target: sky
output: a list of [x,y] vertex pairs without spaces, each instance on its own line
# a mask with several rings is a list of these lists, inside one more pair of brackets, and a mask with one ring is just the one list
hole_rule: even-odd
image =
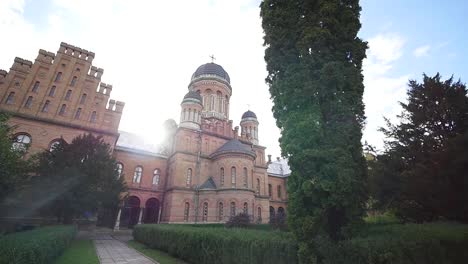
[[[62,41],[97,53],[92,65],[105,69],[102,81],[113,85],[112,98],[126,102],[120,129],[140,135],[150,143],[156,143],[163,138],[162,123],[169,118],[179,121],[181,100],[187,92],[190,78],[198,66],[211,61],[209,56],[213,54],[216,58],[215,62],[223,66],[230,76],[233,93],[230,103],[230,117],[237,126],[243,112],[249,109],[256,113],[260,123],[259,130],[260,144],[267,147],[266,153],[278,157],[281,153],[278,142],[280,134],[271,111],[272,105],[268,88],[264,81],[267,74],[264,58],[263,35],[258,0],[183,0],[175,1],[141,0],[0,0],[0,69],[9,70],[15,56],[34,61],[40,48],[56,53]],[[365,89],[364,98],[367,119],[363,139],[379,149],[383,150],[383,135],[376,129],[384,125],[383,116],[396,120],[395,116],[401,112],[398,102],[405,101],[408,79],[421,80],[423,72],[430,75],[440,72],[445,79],[451,76],[466,82],[468,78],[468,36],[466,32],[468,21],[468,1],[460,0],[435,1],[410,0],[362,0],[361,29],[358,36],[368,42],[367,58],[364,62],[363,67]]]

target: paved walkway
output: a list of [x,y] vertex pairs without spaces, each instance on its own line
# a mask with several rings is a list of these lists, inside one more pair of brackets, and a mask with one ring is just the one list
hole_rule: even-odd
[[91,232],[87,234],[82,234],[82,236],[87,236],[91,238],[94,242],[99,260],[101,264],[160,264],[148,258],[139,252],[134,249],[129,247],[126,243],[132,237],[125,234],[121,234],[115,235],[110,232],[99,232]]

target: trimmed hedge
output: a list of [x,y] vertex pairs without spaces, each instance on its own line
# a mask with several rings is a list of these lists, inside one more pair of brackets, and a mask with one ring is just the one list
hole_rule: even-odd
[[0,264],[47,264],[51,263],[67,248],[74,237],[77,231],[75,226],[52,226],[48,227],[40,228],[34,230],[15,233],[0,237]]
[[182,225],[174,225],[160,224],[158,225],[139,225],[134,228],[133,235],[135,240],[144,244],[151,248],[155,248],[165,251],[174,256],[192,263],[202,264],[221,263],[225,264],[264,263],[272,264],[289,263],[297,263],[297,249],[295,241],[290,233],[275,231],[266,231],[247,229],[236,229],[238,228],[227,229],[215,227],[194,227]]

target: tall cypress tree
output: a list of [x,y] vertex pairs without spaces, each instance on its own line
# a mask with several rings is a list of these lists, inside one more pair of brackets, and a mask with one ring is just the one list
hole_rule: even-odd
[[313,244],[311,238],[321,235],[336,241],[345,238],[353,223],[360,221],[367,198],[366,185],[366,164],[363,154],[361,141],[364,119],[362,61],[365,57],[367,43],[358,38],[357,34],[361,26],[359,19],[361,9],[358,0],[331,0],[297,1],[265,0],[261,3],[262,26],[265,34],[265,57],[268,73],[266,80],[270,87],[270,92],[274,103],[273,112],[281,132],[280,143],[283,155],[289,158],[289,164],[292,170],[288,183],[289,202],[288,209],[288,221],[300,244],[300,255],[305,263],[310,261],[306,257],[312,255]]

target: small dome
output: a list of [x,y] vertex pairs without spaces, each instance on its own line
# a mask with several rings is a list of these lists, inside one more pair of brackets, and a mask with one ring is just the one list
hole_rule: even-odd
[[228,74],[223,68],[223,67],[217,64],[213,63],[207,63],[198,67],[197,69],[192,76],[192,80],[203,75],[215,75],[225,80],[229,83],[230,83],[230,78]]
[[197,92],[193,91],[189,91],[184,97],[184,99],[195,99],[200,101],[201,103],[202,99],[201,95]]
[[247,111],[242,115],[242,119],[249,118],[253,118],[257,119],[257,117],[255,113],[249,110]]
[[227,142],[210,155],[213,158],[223,154],[238,153],[248,155],[253,157],[253,158],[257,157],[255,153],[249,145],[243,143],[237,139],[231,139],[231,140]]

